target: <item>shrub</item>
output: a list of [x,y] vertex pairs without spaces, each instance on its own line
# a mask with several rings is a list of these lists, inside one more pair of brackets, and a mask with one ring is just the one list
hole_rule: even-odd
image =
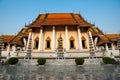
[[17,59],[19,58],[13,57],[12,57],[8,59],[7,62],[8,64],[12,65],[17,64],[19,60]]
[[38,58],[37,62],[39,66],[40,65],[44,65],[46,63],[46,59],[44,58]]
[[103,57],[102,59],[105,64],[112,64],[112,59],[109,57]]
[[77,58],[76,57],[75,62],[77,65],[82,65],[84,62],[84,58]]

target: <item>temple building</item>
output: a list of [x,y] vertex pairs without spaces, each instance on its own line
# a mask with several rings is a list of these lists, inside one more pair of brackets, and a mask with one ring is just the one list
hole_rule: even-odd
[[36,20],[34,22],[27,26],[29,29],[29,34],[28,41],[31,36],[32,38],[33,51],[50,51],[54,52],[58,47],[58,41],[60,36],[60,34],[63,40],[62,45],[63,43],[63,49],[66,51],[81,51],[79,52],[89,50],[89,39],[88,28],[92,27],[92,24],[91,24],[84,20],[82,16],[80,14],[66,13],[53,13],[49,14],[50,13],[46,14],[40,14]]
[[[95,25],[88,22],[79,14],[75,13],[47,13],[45,14],[39,14],[38,16],[31,24],[25,25],[25,27],[21,29],[21,31],[16,35],[10,39],[10,38],[11,37],[3,35],[3,37],[4,41],[8,40],[6,41],[8,42],[4,42],[4,48],[5,50],[8,46],[12,48],[12,46],[21,48],[21,53],[26,51],[30,49],[31,53],[36,55],[37,56],[41,56],[40,54],[47,57],[53,57],[56,56],[52,54],[56,54],[59,48],[60,47],[61,47],[66,56],[73,57],[78,57],[78,55],[81,56],[85,57],[90,55],[89,52],[92,47],[92,49],[93,51],[102,50],[103,47],[106,50],[110,49],[115,50],[117,47],[117,40],[119,35],[117,34],[105,34],[98,28],[93,26],[95,26]],[[48,56],[44,55],[46,54],[50,55]],[[67,55],[65,54],[69,53],[69,55]]]

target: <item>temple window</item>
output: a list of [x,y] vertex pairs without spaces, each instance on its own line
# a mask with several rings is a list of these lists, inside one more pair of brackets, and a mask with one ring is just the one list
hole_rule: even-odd
[[46,49],[51,49],[51,41],[50,37],[47,37],[46,42]]
[[85,40],[82,40],[82,47],[85,48]]
[[47,47],[45,48],[50,48],[50,41],[47,41]]
[[70,38],[70,49],[75,49],[75,43],[74,45],[75,40],[72,35]]
[[83,49],[87,49],[86,42],[86,40],[84,36],[82,36],[82,45]]
[[38,47],[39,42],[37,40],[36,43],[34,44],[36,44],[35,48],[39,48]]
[[37,37],[34,42],[34,49],[38,49],[39,42],[39,38]]
[[70,40],[70,48],[74,48],[74,41],[72,40]]

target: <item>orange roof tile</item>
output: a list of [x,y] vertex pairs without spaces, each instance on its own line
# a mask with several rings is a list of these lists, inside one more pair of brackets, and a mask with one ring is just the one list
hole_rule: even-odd
[[22,45],[20,46],[24,45],[23,44],[20,37],[15,38],[12,42],[12,44]]
[[107,34],[105,35],[113,41],[117,41],[118,37],[120,37],[119,34]]
[[[16,35],[2,35],[3,39],[4,44],[5,43],[9,43],[15,36]],[[22,45],[22,43],[19,37],[17,37],[17,38],[13,40],[11,44],[15,44]]]
[[20,32],[18,33],[20,37],[21,36],[28,36],[29,32],[28,31],[29,29],[22,28]]
[[48,13],[46,14],[40,14],[35,21],[30,24],[29,27],[40,27],[42,25],[80,25],[82,27],[90,27],[93,25],[84,20],[82,16],[80,14],[66,13]]
[[18,34],[13,37],[9,42],[15,44],[22,45],[20,46],[24,45],[22,43],[22,37],[28,37],[29,32],[29,28],[25,29],[26,28],[22,28],[18,33]]
[[95,27],[95,28],[92,27],[88,29],[92,34],[92,36],[95,36],[104,35],[104,34],[99,28]]
[[117,41],[118,37],[120,37],[119,34],[106,34],[98,37],[100,38],[98,45],[106,43],[111,43],[109,42]]
[[109,43],[110,42],[109,37],[108,39],[105,35],[101,35],[100,37],[99,35],[99,40],[98,45],[104,44],[105,43]]
[[9,43],[11,39],[12,39],[16,36],[14,35],[2,35],[4,41],[2,42],[6,42]]

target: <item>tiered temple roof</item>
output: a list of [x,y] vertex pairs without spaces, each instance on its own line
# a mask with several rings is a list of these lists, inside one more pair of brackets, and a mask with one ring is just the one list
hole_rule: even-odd
[[93,37],[97,37],[95,36],[99,37],[99,40],[97,45],[101,45],[106,43],[110,43],[116,41],[117,41],[118,37],[120,37],[120,35],[118,34],[105,34],[97,27],[92,27],[88,29],[92,34]]
[[92,36],[104,35],[104,33],[97,27],[92,28],[94,27],[92,27],[88,29],[92,34]]
[[110,43],[111,42],[109,38],[104,35],[100,35],[99,38],[98,46],[99,45],[107,43]]
[[9,43],[11,39],[13,39],[15,35],[2,35],[4,42]]
[[12,44],[21,45],[22,46],[23,45],[20,39],[22,38],[19,37],[15,38],[11,43],[10,41],[16,36],[14,35],[2,35],[3,39],[3,42],[8,44]]
[[106,43],[110,43],[116,41],[117,41],[120,36],[119,34],[105,34],[98,37],[100,38],[99,41],[98,45],[100,45]]
[[117,41],[117,40],[120,36],[119,34],[106,34],[106,36],[110,39],[112,40],[110,41]]
[[93,25],[89,23],[85,20],[84,19],[80,14],[66,13],[47,13],[45,14],[41,14],[37,17],[35,21],[29,25],[27,26],[32,27],[38,27],[50,25],[79,25],[81,27],[89,27],[93,26]]

